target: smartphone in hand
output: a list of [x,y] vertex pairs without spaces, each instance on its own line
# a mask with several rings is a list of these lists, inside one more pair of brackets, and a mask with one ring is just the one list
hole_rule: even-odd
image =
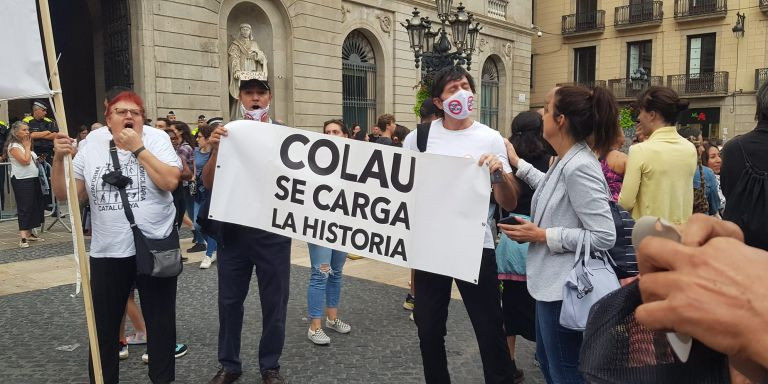
[[521,223],[517,220],[517,216],[512,215],[514,216],[509,216],[505,218],[500,219],[497,224],[514,225],[521,225]]

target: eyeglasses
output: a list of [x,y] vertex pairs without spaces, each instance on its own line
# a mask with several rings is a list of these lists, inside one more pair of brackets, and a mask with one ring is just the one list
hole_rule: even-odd
[[131,115],[139,117],[142,116],[142,111],[138,109],[117,108],[116,108],[112,111],[119,116],[124,117],[128,115],[130,113]]

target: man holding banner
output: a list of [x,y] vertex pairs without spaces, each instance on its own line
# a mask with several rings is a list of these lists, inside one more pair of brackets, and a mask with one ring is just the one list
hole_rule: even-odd
[[[474,109],[474,82],[470,74],[460,66],[443,69],[435,75],[431,95],[441,118],[432,122],[427,131],[423,126],[406,138],[402,147],[416,151],[420,149],[418,141],[422,140],[421,150],[429,153],[478,159],[478,165],[488,165],[491,175],[493,193],[496,201],[506,210],[514,210],[517,204],[517,185],[507,158],[503,139],[498,132],[474,120],[470,115]],[[489,221],[485,226],[485,234],[479,276],[475,284],[457,279],[457,285],[474,328],[480,351],[486,383],[514,383],[514,376],[503,330],[503,323],[494,250],[495,244]],[[446,324],[453,277],[417,269],[414,280],[415,290],[420,303],[413,310],[419,338],[426,383],[450,383],[445,346]],[[455,204],[467,204],[457,200]],[[427,133],[425,147],[423,139]]]
[[[291,242],[290,238],[259,229],[223,222],[219,235],[218,264],[218,280],[219,332],[218,355],[221,368],[208,384],[221,384],[232,383],[242,375],[242,364],[240,358],[241,336],[244,312],[243,304],[248,293],[251,277],[255,268],[258,281],[262,314],[263,328],[259,348],[259,365],[264,384],[281,384],[285,382],[279,372],[279,360],[284,344],[287,306],[289,293],[290,255]],[[253,79],[240,82],[239,97],[241,112],[245,119],[271,123],[268,113],[272,97],[269,85],[266,81]],[[226,128],[218,127],[212,134],[209,142],[212,148],[210,158],[203,171],[203,183],[208,190],[212,190],[217,163],[219,145],[222,135],[226,135]]]

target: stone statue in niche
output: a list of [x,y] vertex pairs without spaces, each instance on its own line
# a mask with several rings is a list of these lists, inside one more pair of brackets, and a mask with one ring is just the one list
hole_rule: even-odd
[[232,42],[228,49],[230,73],[230,94],[236,101],[238,97],[240,81],[253,79],[268,80],[267,59],[263,51],[260,50],[258,45],[253,39],[251,25],[245,23],[240,25],[239,32],[239,37]]

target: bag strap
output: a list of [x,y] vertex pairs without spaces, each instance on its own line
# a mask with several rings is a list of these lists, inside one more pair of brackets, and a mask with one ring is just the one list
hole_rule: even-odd
[[426,125],[417,129],[417,147],[420,152],[425,152],[427,148],[427,144],[430,131],[431,125]]
[[[127,195],[125,188],[118,188],[122,203],[124,212],[127,219],[130,225],[132,230],[138,229],[135,220],[130,204],[128,200]],[[110,140],[110,154],[112,159],[113,165],[114,170],[122,174],[116,147],[114,141],[115,140]]]

